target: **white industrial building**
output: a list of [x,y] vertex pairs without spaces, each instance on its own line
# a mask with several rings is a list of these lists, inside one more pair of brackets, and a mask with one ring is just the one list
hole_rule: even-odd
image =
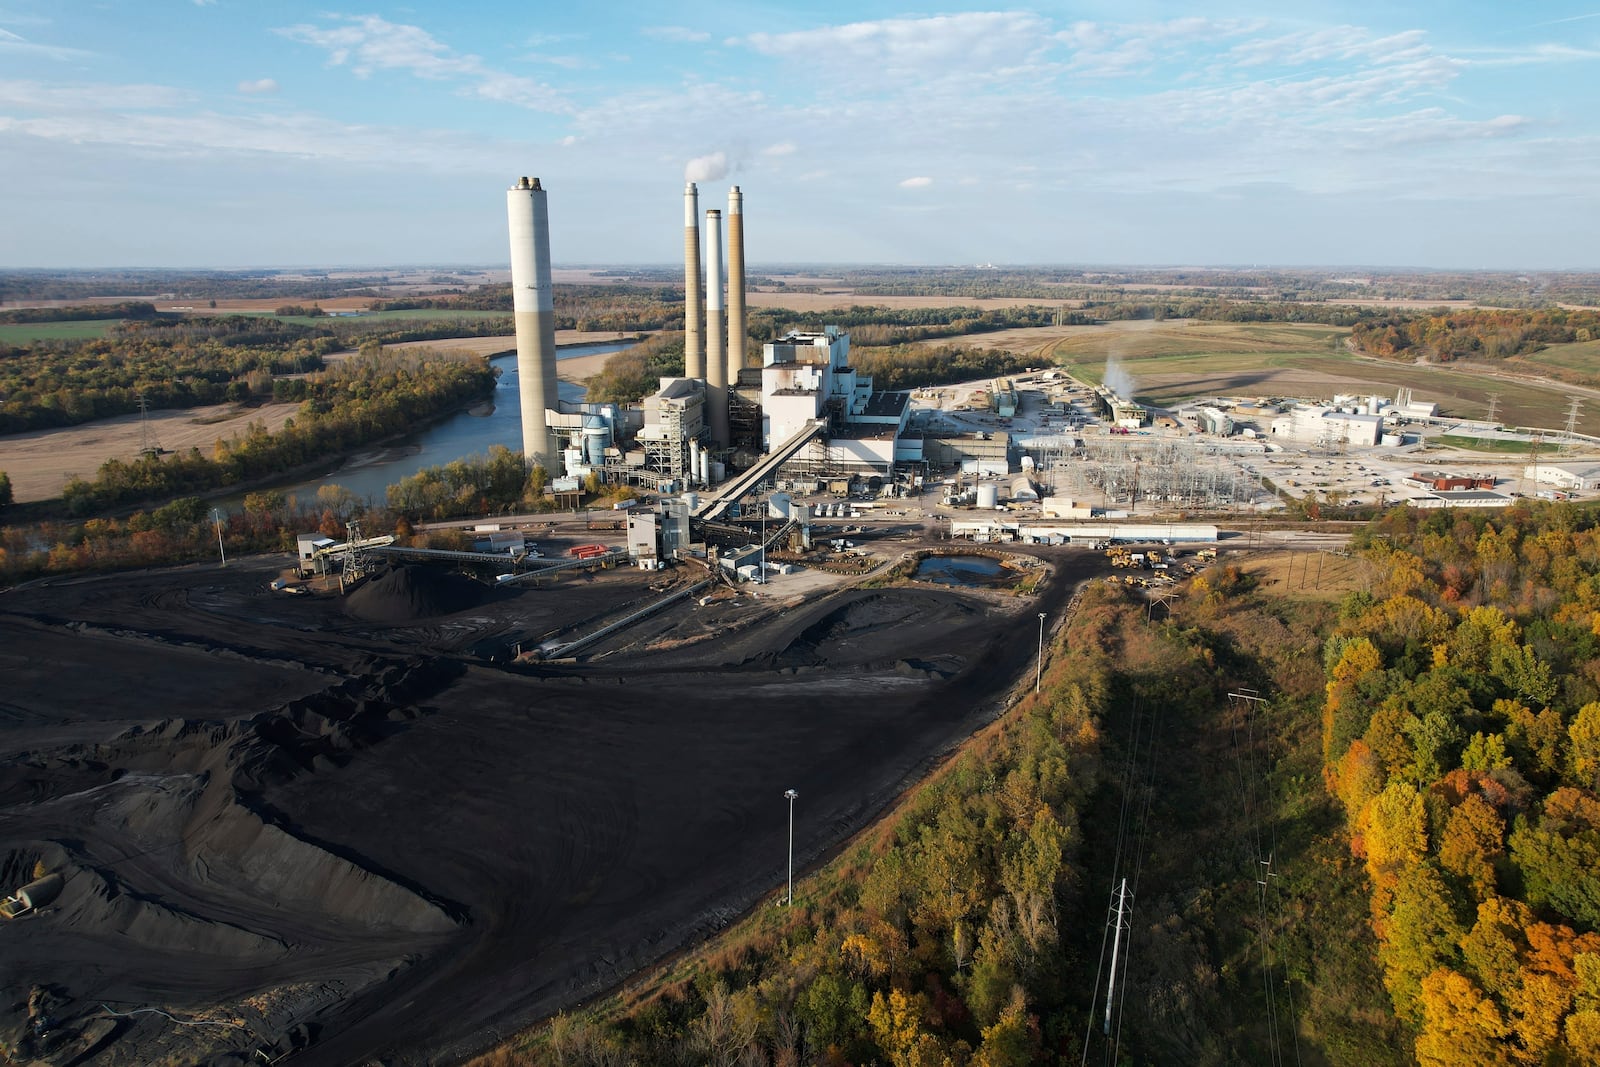
[[1600,464],[1556,466],[1540,464],[1526,466],[1523,476],[1533,480],[1538,484],[1549,485],[1565,491],[1577,491],[1600,487]]
[[820,419],[828,423],[826,432],[795,459],[833,468],[890,474],[896,462],[921,460],[921,439],[900,439],[910,413],[908,392],[874,392],[872,378],[857,375],[849,363],[849,335],[832,325],[820,333],[793,333],[764,346],[761,393],[763,446],[769,451]]
[[1382,417],[1374,414],[1344,412],[1331,408],[1297,405],[1287,413],[1271,420],[1271,433],[1275,436],[1309,444],[1342,445],[1354,447],[1372,447],[1381,443]]

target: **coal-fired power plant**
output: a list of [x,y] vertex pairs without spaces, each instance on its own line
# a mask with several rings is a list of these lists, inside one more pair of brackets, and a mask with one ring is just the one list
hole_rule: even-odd
[[685,377],[702,381],[706,379],[705,358],[701,329],[701,321],[703,316],[698,193],[695,183],[687,182],[685,194]]
[[706,402],[711,440],[715,448],[726,448],[729,444],[728,394],[729,378],[725,348],[722,265],[722,219],[720,210],[709,209],[705,217],[706,318]]
[[745,304],[745,276],[742,193],[739,186],[731,186],[728,196],[728,284],[727,317],[728,336],[727,349],[727,380],[730,387],[736,387],[744,362],[747,332]]
[[524,454],[527,461],[555,472],[558,449],[549,429],[546,412],[559,406],[556,363],[555,326],[547,199],[538,178],[523,177],[507,194],[513,302]]

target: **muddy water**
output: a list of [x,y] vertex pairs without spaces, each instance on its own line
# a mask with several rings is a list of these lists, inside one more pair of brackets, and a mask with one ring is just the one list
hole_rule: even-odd
[[1006,574],[999,560],[984,556],[936,556],[926,558],[919,563],[913,575],[914,579],[955,587],[987,587],[1006,583]]

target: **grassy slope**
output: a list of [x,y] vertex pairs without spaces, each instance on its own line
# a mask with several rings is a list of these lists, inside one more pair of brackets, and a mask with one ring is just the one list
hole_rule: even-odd
[[105,337],[121,320],[106,319],[100,320],[65,321],[0,325],[0,344],[24,344],[32,341],[47,340],[78,340]]

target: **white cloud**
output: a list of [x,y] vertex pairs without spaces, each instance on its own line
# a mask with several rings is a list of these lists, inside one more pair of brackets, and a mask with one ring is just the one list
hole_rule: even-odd
[[189,92],[165,86],[143,84],[48,85],[34,81],[14,80],[0,80],[0,106],[37,111],[92,110],[114,107],[120,110],[136,110],[179,107],[194,102],[194,96]]
[[898,183],[900,188],[911,189],[930,187],[933,183],[933,178],[928,176],[916,176],[906,178]]
[[274,78],[262,78],[253,80],[243,80],[238,85],[238,91],[245,94],[268,94],[278,91],[279,85]]
[[798,150],[798,146],[794,142],[784,141],[767,146],[760,151],[763,156],[774,158],[783,157],[795,154]]
[[644,35],[660,40],[678,43],[702,43],[710,40],[711,36],[709,32],[693,30],[685,27],[669,25],[646,27],[641,30]]
[[89,56],[93,53],[80,49],[35,43],[11,31],[0,29],[0,53],[9,52],[44,56],[53,59],[75,59]]
[[729,170],[727,157],[724,152],[719,151],[714,153],[692,159],[686,165],[684,175],[686,181],[703,182],[717,181],[725,177]]
[[803,58],[856,81],[881,78],[933,80],[967,76],[1010,76],[1036,62],[1047,43],[1048,24],[1039,16],[1025,12],[972,12],[916,18],[893,18],[783,33],[755,33],[732,41],[765,56],[789,59]]
[[330,66],[348,65],[358,77],[367,78],[377,71],[400,71],[425,80],[457,82],[468,95],[549,112],[565,112],[571,109],[561,93],[537,81],[490,68],[477,55],[456,52],[420,27],[390,22],[378,16],[334,16],[334,26],[299,24],[274,31],[290,39],[327,50]]

